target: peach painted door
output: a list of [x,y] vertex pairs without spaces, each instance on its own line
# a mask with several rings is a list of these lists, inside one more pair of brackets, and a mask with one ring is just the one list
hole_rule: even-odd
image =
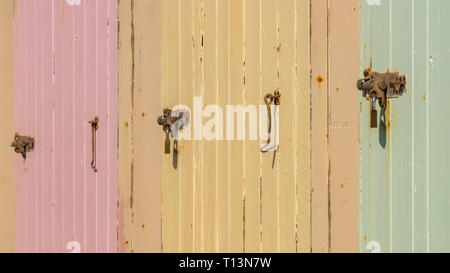
[[[20,154],[16,154],[15,185],[15,246],[17,252],[115,252],[117,248],[117,105],[117,0],[42,0],[36,1],[18,0],[14,2],[15,130],[18,134],[33,136],[35,140],[35,148],[24,160]],[[99,118],[99,127],[96,133],[96,173],[91,166],[93,152],[91,119]]]

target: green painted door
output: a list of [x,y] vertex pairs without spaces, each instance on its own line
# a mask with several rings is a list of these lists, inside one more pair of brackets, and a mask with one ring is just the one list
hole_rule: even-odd
[[[407,92],[401,97],[390,101],[385,113],[386,125],[380,124],[378,129],[370,129],[370,102],[361,95],[361,109],[360,202],[360,252],[450,252],[450,83],[450,34],[450,0],[360,0],[360,71],[372,65],[372,70],[378,72],[395,71],[407,75]],[[377,105],[380,117],[382,112]]]

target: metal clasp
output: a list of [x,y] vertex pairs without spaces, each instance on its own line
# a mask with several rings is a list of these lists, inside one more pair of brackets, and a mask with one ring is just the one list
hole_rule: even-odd
[[[274,94],[269,93],[264,97],[264,101],[267,107],[268,119],[268,137],[267,144],[261,147],[261,149],[260,149],[262,153],[266,153],[275,150],[275,152],[278,148],[278,138],[277,134],[278,130],[275,130],[275,134],[274,134],[273,138],[272,138],[273,130],[274,129],[276,129],[277,124],[274,122],[272,122],[272,104],[274,105],[274,109],[275,119],[277,119],[278,110],[279,106],[281,103],[281,93],[278,89],[274,91]],[[272,140],[275,142],[271,145]],[[276,125],[271,125],[274,123]]]
[[164,148],[165,154],[170,154],[171,147],[171,143],[170,136],[174,139],[174,151],[178,153],[178,132],[188,125],[190,121],[190,115],[189,111],[177,110],[173,111],[167,108],[163,110],[163,115],[158,117],[157,122],[161,127],[162,125],[163,130],[166,135],[165,144]]
[[407,83],[405,75],[401,75],[397,72],[392,73],[388,72],[384,73],[372,72],[370,68],[369,68],[364,71],[364,78],[357,80],[357,88],[365,93],[363,94],[371,99],[371,128],[377,128],[377,112],[375,102],[377,99],[381,108],[385,109],[387,105],[387,100],[393,98],[397,98],[406,92]]
[[12,144],[11,147],[13,147],[15,152],[21,154],[25,161],[26,157],[26,153],[30,152],[34,150],[35,142],[35,141],[34,137],[26,136],[20,136],[20,135],[16,133]]

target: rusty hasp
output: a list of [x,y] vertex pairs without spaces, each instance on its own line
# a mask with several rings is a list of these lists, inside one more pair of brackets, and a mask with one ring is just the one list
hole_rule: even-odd
[[376,109],[376,103],[377,99],[381,108],[386,108],[387,104],[387,99],[397,98],[401,95],[406,92],[406,88],[407,84],[405,75],[401,75],[397,72],[392,73],[388,72],[384,73],[372,72],[370,68],[364,71],[364,78],[357,80],[357,88],[365,93],[363,94],[370,99],[371,107],[371,123],[370,121],[371,128],[377,128],[378,113]]
[[[182,124],[180,128],[176,128],[175,124],[179,121],[183,119],[184,115],[184,113],[182,112],[178,112],[178,116],[173,116],[172,114],[172,110],[166,108],[166,109],[163,110],[163,115],[158,117],[157,121],[160,126],[162,126],[163,130],[166,135],[164,148],[165,154],[170,154],[171,145],[170,134],[173,134],[173,128],[177,129],[176,130],[184,128]],[[176,151],[177,150],[177,146],[175,145],[174,147]]]
[[14,148],[15,152],[21,154],[24,159],[26,159],[26,153],[30,152],[34,150],[35,142],[35,141],[34,137],[26,136],[20,136],[20,135],[16,133],[14,139],[14,140],[11,146]]
[[390,73],[389,72],[385,73],[372,72],[370,69],[366,69],[364,73],[364,78],[358,80],[357,85],[358,89],[364,92],[371,97],[375,96],[379,100],[380,107],[385,108],[387,99],[393,98],[397,98],[405,92],[406,92],[406,76],[399,73],[398,72]]
[[270,146],[267,146],[271,144],[272,140],[271,133],[272,135],[272,112],[271,108],[273,103],[277,107],[282,104],[281,103],[281,97],[282,97],[281,93],[279,89],[276,89],[273,94],[269,93],[264,97],[264,101],[267,107],[268,121],[268,136],[267,145],[266,145],[260,149],[262,153],[266,153],[272,150],[275,150],[279,147],[275,144]]

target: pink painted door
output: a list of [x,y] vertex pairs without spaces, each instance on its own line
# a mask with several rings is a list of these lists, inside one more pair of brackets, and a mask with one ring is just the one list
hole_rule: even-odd
[[[26,161],[17,153],[15,174],[16,230],[16,252],[115,252],[117,243],[117,63],[117,0],[16,0],[14,9],[15,77],[15,132],[35,137],[35,150],[27,154]],[[97,173],[91,168],[92,152],[92,133],[90,121],[99,117],[99,128],[96,132],[96,145]]]

